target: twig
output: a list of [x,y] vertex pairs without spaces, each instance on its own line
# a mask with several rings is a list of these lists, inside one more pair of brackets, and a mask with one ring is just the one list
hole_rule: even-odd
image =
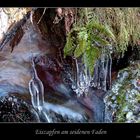
[[46,8],[45,8],[42,15],[37,23],[38,24],[39,24],[43,17],[46,11]]

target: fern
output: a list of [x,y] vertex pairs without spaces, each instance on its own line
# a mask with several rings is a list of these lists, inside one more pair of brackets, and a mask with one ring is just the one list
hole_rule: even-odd
[[94,65],[96,61],[100,56],[101,51],[100,50],[99,48],[95,47],[90,47],[90,49],[87,49],[85,53],[86,59],[85,61],[84,59],[84,61],[89,69],[91,75],[93,76],[94,66]]
[[114,35],[109,28],[109,26],[101,24],[99,21],[94,19],[94,21],[92,20],[87,26],[87,28],[91,29],[95,30],[94,29],[98,30],[100,34],[103,34],[107,36],[108,37],[113,38],[111,39],[115,40],[115,36]]
[[71,55],[69,56],[73,55],[74,51],[76,47],[75,43],[76,39],[73,35],[72,37],[72,33],[74,30],[68,34],[66,44],[64,48],[64,57],[68,56],[66,55]]
[[77,36],[78,41],[78,45],[74,52],[74,56],[77,58],[81,56],[85,51],[87,46],[88,35],[86,29],[87,28],[82,28],[78,34],[78,38]]
[[95,21],[88,22],[87,24],[80,28],[76,26],[68,35],[66,45],[64,49],[64,54],[65,56],[70,55],[77,57],[75,58],[82,57],[83,63],[85,63],[91,74],[93,74],[93,69],[95,61],[99,58],[100,54],[102,48],[106,47],[111,46],[111,41],[109,40],[114,40],[114,36],[112,32],[109,29],[109,27],[103,25],[98,22],[98,20],[93,20]]
[[98,47],[98,45],[101,46],[110,46],[111,44],[107,41],[99,36],[93,34],[92,36],[93,38],[93,43],[95,43]]

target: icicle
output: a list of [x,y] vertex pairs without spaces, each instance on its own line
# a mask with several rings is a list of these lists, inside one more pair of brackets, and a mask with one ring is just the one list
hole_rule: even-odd
[[[108,52],[108,50],[104,49],[102,51],[101,57],[97,60],[95,65],[94,68],[94,75],[92,79],[89,70],[86,65],[86,63],[83,64],[80,59],[79,61],[78,59],[78,63],[76,58],[73,58],[75,62],[76,73],[75,80],[75,86],[74,83],[72,87],[75,92],[76,92],[77,96],[79,96],[88,93],[89,86],[90,87],[94,87],[98,89],[104,90],[104,91],[108,90],[109,87],[110,89],[111,81],[111,69],[112,61],[111,56]],[[86,57],[84,57],[84,61],[86,61]]]
[[103,78],[101,90],[102,88],[105,92],[107,88],[107,81],[108,67],[108,55],[105,55],[104,53],[104,59],[103,72],[102,70],[103,74]]
[[74,88],[78,88],[79,86],[79,76],[78,78],[79,70],[77,60],[76,58],[73,58],[75,62],[76,71],[75,74],[75,83],[76,87]]
[[[99,78],[98,87],[96,88],[100,89],[104,89],[104,85],[105,79],[104,80],[105,76],[104,77],[105,72],[104,68],[105,62],[105,55],[103,51],[100,59],[99,72]],[[99,87],[99,85],[100,85],[100,86]]]
[[97,88],[97,89],[101,89],[105,91],[109,88],[110,88],[111,82],[111,70],[112,62],[111,55],[109,54],[104,50],[103,49],[101,56],[99,60],[97,60],[97,61],[94,68],[94,74],[91,84],[92,82],[91,86]]
[[100,74],[102,70],[102,69],[101,65],[102,67],[101,59],[99,60],[98,69],[98,73],[97,86],[98,89],[101,89],[101,81]]
[[112,64],[112,58],[110,54],[110,58],[109,71],[109,75],[110,81],[109,79],[110,83],[109,84],[109,88],[111,88],[111,84],[112,84],[111,80],[111,76]]
[[90,75],[88,68],[86,64],[87,64],[86,61],[87,61],[85,56],[84,54],[84,58],[85,64],[84,66],[85,70],[85,76],[84,74],[85,80],[84,78],[85,84],[85,94],[87,94],[88,90],[88,89],[90,86],[90,77],[89,73]]
[[111,87],[111,74],[112,62],[111,54],[110,53],[109,58],[108,71],[108,76],[107,74],[108,80],[107,78],[108,89],[112,88]]
[[99,72],[99,60],[97,60],[94,67],[94,71],[93,80],[92,78],[91,86],[96,87],[98,86]]
[[[44,87],[42,82],[39,78],[36,71],[34,61],[32,58],[32,67],[33,71],[32,74],[32,78],[29,83],[29,91],[31,95],[31,101],[33,106],[37,111],[39,114],[39,116],[41,116],[45,114],[43,113],[47,113],[45,112],[44,111],[43,109],[44,105]],[[51,122],[49,118],[47,115],[47,114],[44,116],[46,116],[48,117],[44,117],[46,118],[47,122]]]
[[32,66],[33,72],[32,76],[33,76],[30,82],[29,83],[29,89],[33,96],[34,95],[35,95],[37,99],[32,99],[36,101],[36,104],[35,105],[39,106],[43,106],[44,102],[44,89],[43,85],[41,81],[38,77],[35,67],[34,61],[32,59]]
[[[43,111],[44,103],[44,87],[42,82],[39,78],[36,71],[34,61],[32,58],[32,70],[33,68],[32,78],[29,83],[29,91],[31,95],[31,101],[34,108],[37,109],[37,110],[39,114],[40,115],[44,115],[45,112]],[[50,119],[48,118],[47,114],[44,116],[47,116],[46,118],[49,123],[50,121]]]
[[[75,85],[72,85],[72,89],[76,92],[77,96],[84,95],[82,94],[86,95],[88,92],[88,90],[90,86],[91,78],[90,73],[86,65],[81,62],[79,59],[78,63],[76,58],[73,58],[75,62],[76,72],[75,81]],[[84,61],[86,61],[85,59]]]
[[[37,72],[35,66],[33,54],[32,49],[30,45],[32,42],[31,38],[31,34],[29,34],[29,42],[30,42],[29,46],[29,50],[31,54],[31,55],[30,59],[31,57],[32,71],[32,77],[30,81],[29,82],[29,90],[31,97],[31,102],[33,106],[36,110],[38,114],[41,117],[45,115],[43,115],[44,113],[44,87],[42,82],[39,78],[37,74]],[[30,16],[31,23],[33,24],[32,17],[32,13]],[[48,116],[46,119],[47,122],[50,122],[50,120]],[[47,117],[47,114],[46,115]]]

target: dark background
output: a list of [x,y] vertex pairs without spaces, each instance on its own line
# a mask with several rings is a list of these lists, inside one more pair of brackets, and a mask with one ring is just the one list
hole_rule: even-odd
[[1,0],[0,2],[0,6],[3,7],[139,7],[140,5],[140,1],[138,0],[4,0],[6,1]]
[[36,134],[36,130],[47,131],[45,132],[49,131],[54,130],[62,132],[63,131],[68,131],[68,132],[76,130],[85,131],[99,130],[103,129],[102,130],[107,132],[107,134],[70,134],[55,134],[52,136],[69,136],[67,137],[79,136],[86,137],[86,138],[90,136],[94,138],[102,138],[107,139],[105,138],[118,139],[127,139],[127,138],[132,140],[136,139],[140,139],[140,124],[130,124],[126,123],[126,124],[121,123],[121,124],[114,123],[110,124],[104,123],[98,123],[80,124],[76,123],[72,124],[68,123],[56,123],[54,124],[40,123],[2,123],[0,125],[0,136],[5,139],[7,137],[11,139],[16,138],[16,137],[20,139],[24,138],[28,138],[28,136],[39,137],[53,137],[46,134]]

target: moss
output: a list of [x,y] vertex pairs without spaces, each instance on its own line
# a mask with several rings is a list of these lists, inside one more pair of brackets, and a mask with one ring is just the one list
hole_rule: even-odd
[[[124,112],[124,109],[127,105],[128,109],[130,109],[131,111],[132,105],[127,101],[126,97],[126,93],[127,95],[128,93],[127,94],[128,84],[130,88],[130,83],[129,85],[130,81],[130,78],[131,80],[132,76],[129,72],[129,75],[123,82],[121,86],[118,91],[119,95],[118,93],[116,100],[117,98],[117,103],[119,106],[116,113],[116,120],[114,121],[119,122],[125,122],[126,112]],[[128,68],[127,71],[128,73]]]
[[[120,56],[124,56],[123,55],[129,45],[136,46],[138,43],[139,38],[140,40],[140,21],[138,15],[139,11],[140,13],[140,8],[77,8],[77,13],[75,17],[75,22],[73,27],[71,31],[68,33],[67,40],[64,50],[64,55],[67,56],[67,55],[74,56],[77,58],[82,57],[83,61],[87,66],[92,74],[93,74],[93,67],[95,62],[99,57],[99,56],[104,48],[109,51],[106,52],[112,53],[112,51],[116,54],[120,54]],[[110,52],[110,48],[111,48],[111,52]]]
[[115,37],[113,41],[114,51],[116,51],[123,54],[127,49],[128,44],[132,46],[138,45],[138,41],[140,38],[140,18],[139,16],[140,8],[81,8],[79,9],[78,10],[78,19],[76,24],[78,24],[78,26],[83,26],[84,23],[85,25],[85,21],[88,22],[92,21],[93,20],[97,21],[97,20],[104,26],[108,26],[109,31],[111,31]]
[[124,107],[127,106],[125,99],[126,93],[127,92],[123,89],[119,89],[118,93],[119,91],[119,95],[117,97],[117,103],[119,106],[119,107],[116,113],[116,122],[124,122],[126,113],[123,111]]
[[115,121],[116,122],[124,122],[125,120],[126,113],[121,111],[119,111],[116,115],[117,117]]
[[[131,84],[132,80],[133,79],[137,79],[137,78],[139,74],[136,71],[136,75],[135,72],[134,67],[128,67],[130,68],[126,68],[120,71],[122,72],[120,73],[128,71],[127,72],[129,75],[121,82],[121,86],[118,91],[118,95],[116,97],[117,102],[118,106],[116,113],[115,123],[116,122],[126,122],[126,115],[128,111],[134,112],[135,108],[137,103],[140,103],[140,94],[138,94],[133,91],[132,91],[130,90],[134,90],[133,84]],[[126,107],[128,108],[126,109],[128,110],[124,111]],[[132,101],[133,99],[134,103],[129,101]],[[126,96],[129,96],[127,99]],[[116,81],[119,82],[119,81],[120,80]],[[131,92],[128,92],[129,91]],[[133,92],[133,95],[132,93]]]

